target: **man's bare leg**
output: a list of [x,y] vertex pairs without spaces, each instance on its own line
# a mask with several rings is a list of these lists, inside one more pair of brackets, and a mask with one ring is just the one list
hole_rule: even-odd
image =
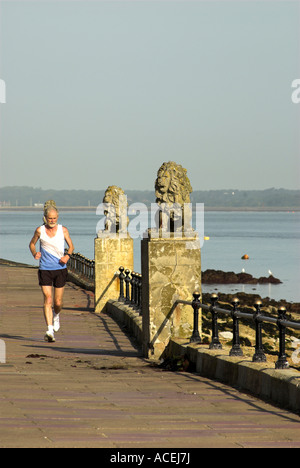
[[55,288],[54,291],[54,310],[55,314],[59,314],[61,312],[63,305],[63,301],[64,287],[60,288]]
[[63,305],[63,299],[64,287],[60,288],[55,288],[54,291],[54,316],[53,320],[54,332],[58,332],[60,328],[60,317],[59,315],[62,309]]
[[44,315],[47,327],[48,326],[52,326],[53,322],[53,314],[52,307],[53,303],[52,294],[52,286],[41,286],[44,297]]
[[41,286],[44,298],[44,315],[46,323],[48,329],[45,336],[45,341],[54,342],[55,340],[54,336],[53,321],[53,313],[52,306],[53,302],[52,295],[52,286]]

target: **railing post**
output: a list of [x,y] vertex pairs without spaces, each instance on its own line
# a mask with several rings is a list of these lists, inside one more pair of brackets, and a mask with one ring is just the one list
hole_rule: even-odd
[[[69,256],[68,268],[71,270],[73,269],[73,262],[74,264],[73,254]],[[65,253],[66,255],[66,250]]]
[[95,261],[91,260],[90,265],[90,279],[93,280],[94,278],[94,262]]
[[212,315],[212,340],[209,346],[209,349],[222,349],[222,345],[219,340],[218,331],[218,324],[217,320],[218,318],[218,314],[216,310],[215,311],[215,306],[218,300],[218,296],[216,294],[212,294],[210,300],[211,304],[210,311]]
[[232,303],[233,307],[233,309],[231,313],[231,317],[233,318],[233,345],[231,350],[229,354],[231,356],[243,356],[243,352],[240,346],[239,327],[239,320],[236,314],[239,303],[239,300],[236,298],[234,298]]
[[278,360],[275,365],[276,370],[277,369],[285,369],[289,368],[289,365],[287,361],[287,357],[285,351],[285,346],[286,328],[280,321],[285,320],[286,316],[286,311],[285,307],[280,307],[278,310],[278,314],[277,325],[279,329],[279,355]]
[[190,342],[193,343],[197,342],[201,344],[201,338],[199,332],[199,309],[201,305],[199,298],[200,298],[200,293],[198,292],[194,292],[193,296],[194,298],[192,304],[192,306],[194,310],[194,327],[192,337],[190,338]]
[[136,276],[135,272],[132,272],[131,275],[131,298],[130,303],[131,307],[135,308],[135,304],[136,290]]
[[134,302],[134,306],[135,310],[137,310],[138,302],[138,288],[139,290],[138,286],[139,284],[138,273],[135,273],[135,287]]
[[92,264],[92,279],[95,280],[95,262],[93,259]]
[[259,317],[261,314],[261,303],[260,301],[256,301],[254,305],[257,311],[253,314],[253,318],[255,322],[256,330],[256,340],[255,353],[253,356],[253,362],[266,362],[266,357],[264,351],[264,349],[262,343],[262,324],[260,320],[259,321]]
[[138,310],[139,296],[139,273],[136,273],[135,276],[135,309]]
[[125,277],[124,272],[124,267],[121,266],[119,269],[120,273],[119,277],[120,281],[120,293],[119,298],[118,300],[122,302],[124,301],[124,281]]
[[137,287],[137,308],[141,316],[142,295],[142,276],[143,275],[139,274],[137,276],[138,289]]
[[126,304],[130,304],[130,284],[131,280],[130,275],[130,271],[131,270],[127,269],[125,271],[126,276],[125,279],[125,302]]

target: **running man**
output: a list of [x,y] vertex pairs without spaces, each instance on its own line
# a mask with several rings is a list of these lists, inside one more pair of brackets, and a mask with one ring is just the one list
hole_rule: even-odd
[[[37,228],[29,245],[30,250],[34,258],[40,261],[39,264],[38,276],[44,299],[44,317],[48,328],[45,335],[45,341],[51,342],[55,342],[54,332],[57,332],[60,328],[60,322],[59,315],[62,309],[64,288],[67,280],[67,263],[74,250],[74,246],[69,234],[68,229],[58,223],[58,211],[54,201],[50,200],[44,204],[44,224]],[[37,252],[36,247],[37,240],[40,240],[40,252]],[[68,253],[64,254],[65,248],[65,241],[68,246]]]

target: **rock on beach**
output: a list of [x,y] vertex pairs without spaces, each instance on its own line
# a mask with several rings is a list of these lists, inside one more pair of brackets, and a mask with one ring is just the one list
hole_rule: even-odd
[[264,277],[256,278],[251,275],[252,274],[241,272],[242,273],[226,272],[220,270],[208,269],[202,273],[202,280],[203,284],[267,284],[269,283],[274,284],[278,284],[283,283],[272,275],[268,277]]

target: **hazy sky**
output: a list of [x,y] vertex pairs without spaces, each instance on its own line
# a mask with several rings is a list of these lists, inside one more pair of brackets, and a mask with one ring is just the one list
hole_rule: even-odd
[[0,185],[26,185],[48,189],[103,189],[115,183],[125,189],[153,189],[157,171],[163,162],[173,160],[186,168],[194,190],[234,188],[239,189],[300,188],[300,104],[293,104],[291,83],[300,76],[300,1],[274,1],[120,0],[89,0],[29,1],[1,0],[0,63],[0,78],[6,83],[6,104],[0,104],[1,143]]

